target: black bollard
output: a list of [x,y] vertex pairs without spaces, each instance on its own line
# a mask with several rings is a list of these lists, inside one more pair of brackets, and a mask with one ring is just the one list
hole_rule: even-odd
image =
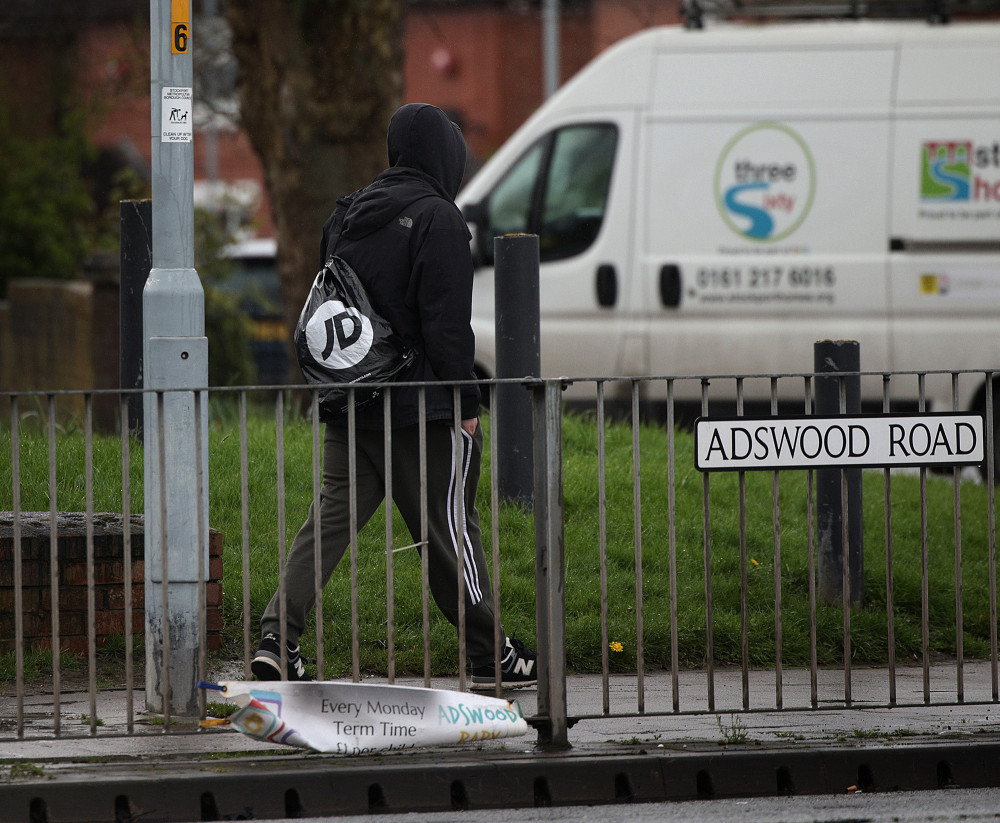
[[[846,498],[846,527],[848,574],[848,602],[853,609],[863,606],[863,530],[861,469],[854,468],[846,469],[827,468],[816,470],[818,570],[818,593],[823,602],[838,605],[843,602],[844,573],[845,503]],[[814,368],[816,373],[815,412],[817,416],[838,416],[843,409],[847,414],[860,413],[860,355],[858,342],[825,340],[814,343]],[[854,373],[840,378],[836,373]]]
[[[147,200],[120,201],[120,388],[124,391],[143,389],[143,291],[151,268],[152,256],[152,201]],[[128,395],[128,430],[141,441],[143,432],[143,395],[137,392]]]
[[[540,377],[539,245],[537,235],[514,234],[495,238],[495,311],[496,373],[497,379]],[[496,407],[492,412],[497,437],[498,471],[498,492],[503,499],[530,508],[533,502],[534,467],[533,451],[532,397],[528,387],[512,383],[497,385]]]

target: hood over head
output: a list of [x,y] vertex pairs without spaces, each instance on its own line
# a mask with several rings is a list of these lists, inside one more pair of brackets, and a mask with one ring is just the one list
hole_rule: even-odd
[[438,183],[450,199],[454,199],[460,189],[465,169],[467,148],[461,130],[441,109],[430,104],[406,104],[395,112],[390,122],[387,139],[389,165],[395,168],[404,167],[416,169],[429,175]]
[[352,202],[348,199],[338,199],[338,205],[348,206],[343,223],[343,235],[348,238],[358,239],[376,231],[395,217],[403,207],[421,198],[436,195],[453,202],[461,186],[465,169],[467,148],[461,131],[440,108],[427,104],[407,104],[398,109],[391,119],[387,136],[387,146],[390,168],[378,175],[371,185],[357,193]]

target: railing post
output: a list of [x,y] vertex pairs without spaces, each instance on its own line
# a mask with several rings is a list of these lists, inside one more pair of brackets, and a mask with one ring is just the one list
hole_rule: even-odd
[[536,629],[538,660],[538,683],[537,712],[541,722],[537,725],[539,746],[547,748],[569,748],[566,691],[565,622],[565,576],[563,514],[561,400],[562,385],[559,379],[533,382],[534,442],[535,465],[534,476],[536,566]]

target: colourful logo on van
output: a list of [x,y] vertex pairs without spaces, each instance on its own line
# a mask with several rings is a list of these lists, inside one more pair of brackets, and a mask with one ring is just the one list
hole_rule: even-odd
[[816,178],[814,161],[808,146],[798,133],[784,124],[774,123],[760,123],[746,128],[733,137],[722,151],[716,167],[714,185],[717,204],[722,218],[733,231],[745,238],[766,243],[778,241],[789,236],[803,223],[811,208],[815,192]]
[[967,141],[928,141],[923,144],[921,151],[921,170],[920,193],[921,199],[935,201],[968,201],[970,197],[972,143]]
[[975,143],[970,140],[927,140],[922,143],[920,150],[920,199],[927,203],[969,203],[992,204],[1000,202],[1000,140],[989,143]]

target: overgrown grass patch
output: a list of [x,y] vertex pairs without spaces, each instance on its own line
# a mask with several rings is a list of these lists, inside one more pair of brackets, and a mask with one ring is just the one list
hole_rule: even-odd
[[[650,669],[668,666],[671,658],[670,529],[668,498],[668,431],[644,424],[639,431],[639,465],[634,466],[631,428],[612,422],[605,429],[605,501],[598,494],[598,433],[593,419],[566,415],[563,440],[566,576],[567,660],[574,671],[597,671],[601,665],[601,516],[606,545],[608,638],[622,646],[608,657],[614,671],[634,671],[638,654],[637,609],[642,608],[644,661]],[[254,639],[261,612],[278,585],[279,491],[274,412],[252,412],[247,426],[250,575],[243,581],[240,428],[234,409],[213,406],[209,437],[211,526],[225,533],[224,614],[227,652],[241,657],[244,622],[249,621]],[[809,658],[807,475],[800,470],[780,474],[777,540],[773,527],[772,474],[745,474],[746,569],[749,663],[768,667],[776,661],[775,586],[781,590],[780,653],[784,666],[807,665]],[[673,549],[676,565],[678,658],[685,667],[706,663],[704,481],[694,467],[692,436],[679,430],[675,434]],[[713,658],[718,665],[740,663],[742,654],[739,484],[737,474],[715,474],[708,481]],[[920,480],[911,473],[892,476],[892,533],[896,658],[905,661],[921,655],[921,569]],[[851,654],[855,663],[881,663],[888,658],[883,473],[864,472],[865,606],[851,614]],[[964,654],[968,657],[988,656],[990,628],[988,489],[979,483],[961,484],[961,558]],[[952,481],[946,477],[927,475],[930,652],[939,657],[956,653],[955,548]],[[505,628],[531,644],[535,635],[533,516],[514,505],[502,505],[499,512],[501,602]],[[385,513],[381,508],[359,535],[358,598],[361,670],[384,674],[388,661]],[[414,548],[394,552],[395,616],[394,654],[397,675],[423,672],[420,559]],[[282,422],[285,551],[304,519],[312,498],[312,430],[310,421],[288,411]],[[342,676],[351,672],[351,591],[349,565],[345,558],[323,592],[326,677]],[[48,445],[44,432],[28,424],[20,430],[21,510],[48,510]],[[77,428],[61,430],[56,453],[59,510],[84,510],[84,437]],[[94,503],[96,511],[120,511],[122,498],[121,442],[118,437],[94,437]],[[843,616],[838,604],[820,604],[815,614],[819,664],[839,664],[843,653]],[[453,673],[457,665],[456,633],[431,604],[432,672]],[[0,435],[0,509],[11,509],[11,437],[5,426]],[[487,448],[478,493],[486,555],[491,556],[490,470]],[[142,445],[130,443],[131,511],[142,511]],[[398,514],[393,519],[394,548],[413,542]],[[302,642],[305,655],[316,656],[312,621]],[[637,550],[641,558],[642,592],[637,603]],[[250,592],[250,615],[243,615],[243,584]],[[633,479],[641,481],[637,499]]]

